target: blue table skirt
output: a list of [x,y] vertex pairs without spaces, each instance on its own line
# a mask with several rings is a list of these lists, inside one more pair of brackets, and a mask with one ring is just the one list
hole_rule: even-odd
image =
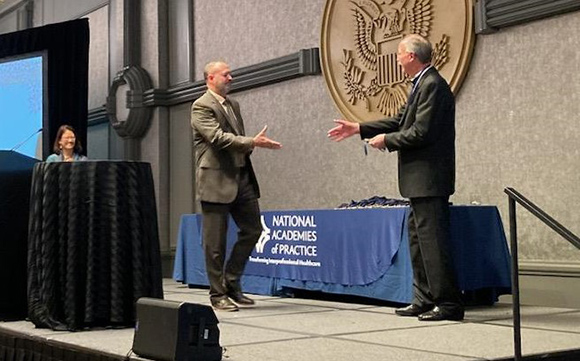
[[[292,289],[298,289],[360,296],[401,303],[409,303],[412,299],[412,270],[410,261],[407,228],[408,209],[404,207],[374,209],[299,210],[262,212],[263,234],[251,256],[242,279],[242,286],[245,292],[267,295],[280,295]],[[510,291],[510,259],[502,223],[497,208],[493,206],[451,206],[451,249],[458,283],[463,291],[491,290],[495,297]],[[201,216],[196,214],[182,215],[178,237],[173,278],[189,285],[208,285],[201,241]],[[230,222],[228,233],[228,252],[234,242],[237,230],[234,222]]]

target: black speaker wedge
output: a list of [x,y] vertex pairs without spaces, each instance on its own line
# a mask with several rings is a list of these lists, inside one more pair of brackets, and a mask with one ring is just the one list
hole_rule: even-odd
[[219,343],[219,337],[218,320],[212,308],[208,306],[184,302],[170,301],[143,297],[138,300],[136,306],[136,313],[137,319],[133,343],[133,352],[142,357],[160,361],[222,361],[222,349]]

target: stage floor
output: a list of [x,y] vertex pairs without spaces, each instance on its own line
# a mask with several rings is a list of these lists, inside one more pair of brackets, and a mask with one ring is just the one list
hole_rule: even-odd
[[[231,313],[216,312],[221,334],[220,343],[225,349],[223,360],[234,361],[272,360],[276,361],[365,360],[494,360],[513,357],[513,335],[510,304],[501,302],[491,307],[468,308],[464,322],[442,322],[430,323],[420,322],[413,318],[404,318],[394,315],[394,308],[375,304],[347,303],[310,299],[255,296],[257,303],[256,307]],[[525,356],[580,348],[580,310],[524,306],[522,310],[522,349]],[[92,349],[97,352],[121,356],[129,355],[133,340],[134,329],[108,329],[77,332],[56,332],[45,329],[35,329],[32,323],[25,321],[0,322],[0,335],[3,329],[31,336],[38,339],[67,344],[74,348]],[[170,279],[164,279],[165,299],[209,305],[207,289],[191,289]],[[144,360],[133,354],[131,360]],[[577,352],[571,359],[580,359]]]

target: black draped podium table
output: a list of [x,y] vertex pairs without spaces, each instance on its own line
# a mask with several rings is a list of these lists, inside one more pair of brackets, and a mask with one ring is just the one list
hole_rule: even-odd
[[68,163],[38,163],[34,168],[31,192],[28,256],[28,311],[30,320],[38,327],[47,327],[56,330],[74,330],[97,326],[134,326],[136,300],[141,297],[163,298],[158,230],[154,190],[150,163],[119,161],[87,161]]
[[22,320],[27,316],[26,298],[26,272],[27,238],[29,219],[29,199],[33,168],[39,161],[14,151],[0,150],[0,229],[2,233],[0,240],[0,284],[2,288],[0,292],[0,321]]

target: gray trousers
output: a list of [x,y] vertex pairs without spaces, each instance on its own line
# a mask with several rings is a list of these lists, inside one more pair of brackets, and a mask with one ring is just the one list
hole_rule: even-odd
[[[249,182],[247,171],[242,174],[238,195],[234,202],[226,204],[219,203],[201,202],[202,212],[202,228],[203,246],[205,257],[206,269],[210,286],[210,300],[216,300],[225,297],[228,292],[241,292],[240,279],[248,259],[262,232],[259,204],[252,186]],[[226,256],[227,234],[229,215],[231,215],[239,230],[237,239],[227,260]]]

